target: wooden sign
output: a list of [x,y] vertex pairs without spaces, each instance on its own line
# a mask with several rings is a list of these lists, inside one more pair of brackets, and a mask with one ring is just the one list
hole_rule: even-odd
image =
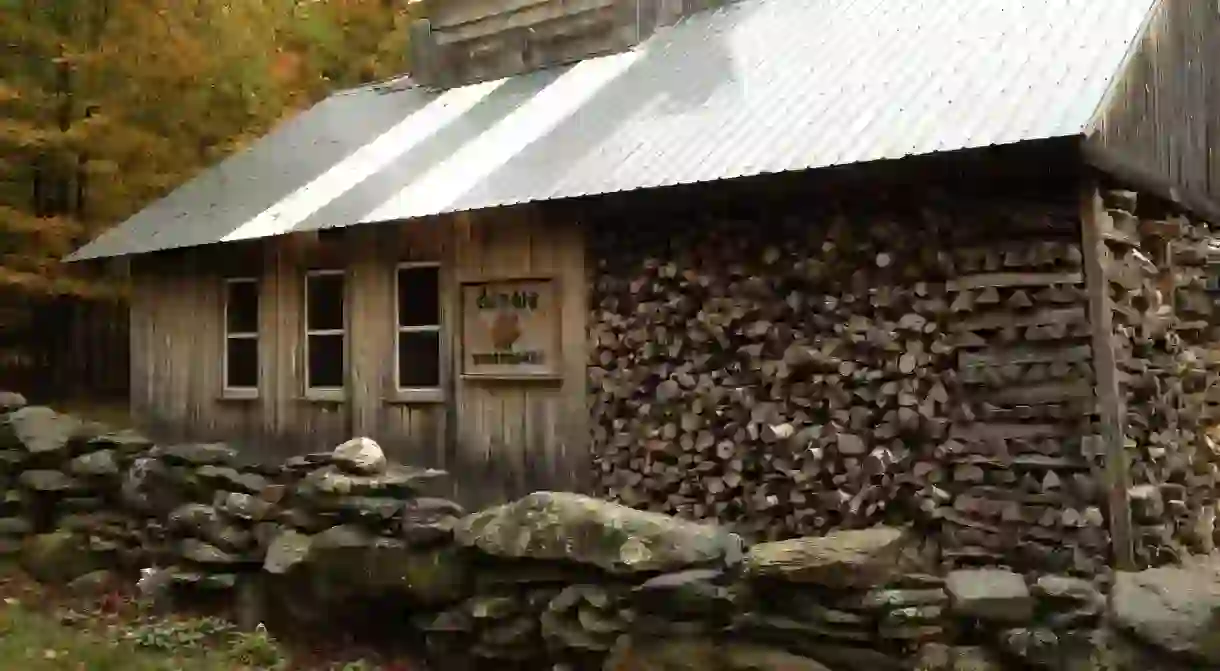
[[550,279],[523,279],[464,284],[462,288],[463,338],[463,375],[473,377],[502,378],[554,377],[560,375],[560,314],[555,281]]

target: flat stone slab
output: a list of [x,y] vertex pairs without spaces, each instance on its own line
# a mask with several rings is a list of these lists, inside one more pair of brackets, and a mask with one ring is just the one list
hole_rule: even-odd
[[1163,650],[1210,664],[1220,664],[1220,559],[1194,561],[1183,567],[1162,567],[1135,573],[1117,572],[1110,596],[1110,613],[1115,624],[1145,642]]
[[949,595],[952,611],[957,615],[989,621],[1023,625],[1033,619],[1035,603],[1023,577],[1011,571],[996,569],[955,570],[947,575],[945,588]]
[[617,504],[572,493],[538,492],[517,501],[472,514],[460,520],[455,529],[455,537],[459,543],[497,557],[560,560],[599,567],[612,573],[673,572],[689,568],[716,567],[740,563],[744,543],[739,536],[717,526],[700,524],[665,515],[636,510]]
[[871,588],[887,582],[901,570],[901,560],[905,549],[910,546],[910,537],[903,529],[890,527],[878,527],[869,529],[844,531],[817,537],[806,537],[777,542],[759,544],[752,547],[745,561],[745,572],[751,578],[773,578],[792,582],[816,584],[839,589],[850,588]]

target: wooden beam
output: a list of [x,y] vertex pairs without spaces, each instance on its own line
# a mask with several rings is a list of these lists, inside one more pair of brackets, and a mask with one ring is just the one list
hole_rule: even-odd
[[1086,180],[1081,191],[1081,215],[1082,241],[1094,357],[1095,393],[1102,425],[1102,438],[1105,448],[1105,476],[1108,494],[1110,529],[1113,557],[1116,567],[1121,570],[1135,570],[1131,512],[1128,494],[1130,479],[1125,443],[1125,409],[1119,390],[1116,357],[1113,340],[1113,306],[1106,273],[1111,258],[1102,233],[1109,223],[1103,203],[1095,181]]
[[1170,202],[1200,217],[1212,222],[1220,222],[1220,204],[1213,200],[1206,194],[1201,194],[1190,191],[1119,153],[1115,150],[1102,146],[1086,136],[1081,143],[1082,155],[1084,162],[1111,176],[1126,185]]

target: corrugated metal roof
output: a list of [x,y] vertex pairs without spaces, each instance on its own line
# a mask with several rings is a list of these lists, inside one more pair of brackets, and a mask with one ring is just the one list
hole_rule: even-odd
[[815,168],[1080,134],[1086,127],[1156,0],[741,0],[722,9],[694,16],[658,34],[635,51],[587,60],[572,66],[437,93],[404,86],[368,87],[337,94],[140,213],[74,255],[78,260],[528,202]]

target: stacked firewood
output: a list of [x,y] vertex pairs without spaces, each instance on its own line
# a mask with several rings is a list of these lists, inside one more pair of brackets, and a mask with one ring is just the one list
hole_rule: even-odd
[[1107,191],[1103,199],[1107,209],[1105,237],[1111,262],[1106,270],[1114,312],[1115,345],[1124,405],[1124,428],[1132,487],[1129,491],[1135,533],[1133,540],[1137,561],[1144,566],[1173,562],[1185,552],[1210,552],[1214,546],[1218,459],[1205,433],[1205,409],[1209,382],[1214,379],[1206,352],[1211,338],[1211,301],[1205,291],[1209,232],[1179,216],[1154,219],[1137,217],[1138,195],[1128,191]]
[[776,538],[872,524],[894,513],[922,447],[946,440],[952,399],[944,373],[952,366],[951,334],[942,327],[949,313],[936,222],[887,218],[856,222],[832,218],[784,223],[791,231],[761,237],[752,223],[720,222],[682,228],[693,233],[631,231],[631,235],[607,235],[593,298],[591,384],[597,465],[603,494],[632,506],[697,519],[719,519],[756,538]]
[[[949,439],[916,468],[927,484],[921,491],[923,505],[941,521],[943,558],[948,568],[980,564],[1011,563],[1021,567],[1091,573],[1104,566],[1108,539],[1103,515],[1100,466],[1086,458],[1096,444],[1090,423],[1095,404],[1093,360],[1077,214],[1066,207],[1057,210],[1015,211],[1008,223],[959,229],[963,244],[953,250],[950,291],[961,403],[955,415]],[[989,236],[984,244],[977,239],[981,232]]]

